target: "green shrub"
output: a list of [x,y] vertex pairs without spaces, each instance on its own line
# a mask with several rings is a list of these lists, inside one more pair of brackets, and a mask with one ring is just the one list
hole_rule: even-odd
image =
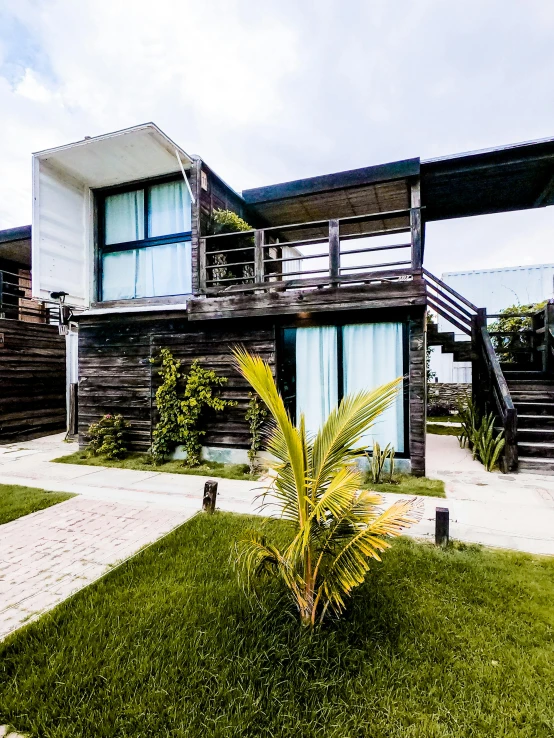
[[482,418],[481,422],[474,439],[474,443],[477,450],[477,454],[487,471],[493,471],[496,465],[501,452],[504,448],[505,442],[502,431],[495,435],[494,430],[495,416],[492,412]]
[[468,447],[472,450],[473,458],[481,461],[487,471],[493,471],[505,444],[505,440],[502,431],[495,435],[494,428],[496,417],[492,412],[481,418],[471,399],[458,405],[462,428],[458,437],[461,448]]
[[503,363],[516,363],[521,360],[522,355],[518,349],[531,349],[525,331],[532,327],[531,317],[522,317],[517,315],[521,313],[534,313],[544,308],[546,301],[522,305],[517,303],[501,311],[501,317],[487,327],[490,332],[506,332],[512,334],[503,336],[492,336],[492,342],[495,350],[501,354]]
[[105,456],[109,459],[121,459],[125,457],[127,453],[127,449],[125,444],[126,436],[126,432],[130,425],[121,414],[114,415],[110,414],[106,414],[96,423],[90,425],[88,431],[88,435],[90,439],[86,449],[91,456],[101,455]]
[[262,428],[268,413],[266,406],[256,393],[250,393],[250,399],[248,409],[245,418],[249,424],[251,443],[248,453],[249,465],[251,474],[256,474],[259,470],[258,453],[261,448],[262,434]]
[[239,215],[232,211],[223,209],[217,209],[213,211],[212,218],[212,230],[214,234],[242,232],[252,230],[252,227],[243,219]]
[[173,357],[168,348],[160,351],[161,365],[159,373],[163,381],[156,393],[156,404],[159,414],[159,420],[153,433],[152,455],[156,461],[163,461],[177,445],[181,444],[185,447],[187,465],[192,467],[200,465],[201,460],[202,438],[206,432],[201,426],[202,417],[206,409],[210,408],[215,411],[221,411],[228,407],[235,406],[236,402],[223,399],[214,394],[215,389],[225,384],[227,379],[219,376],[212,370],[207,370],[200,366],[198,360],[194,360],[188,372],[184,377],[184,392],[181,397],[178,390],[179,380],[184,376],[181,372],[181,362]]
[[371,477],[373,484],[380,484],[382,481],[381,477],[387,459],[389,459],[389,480],[392,484],[394,471],[394,462],[395,452],[393,447],[389,443],[381,452],[380,444],[375,440],[373,447],[371,457],[368,453],[368,458],[370,465]]

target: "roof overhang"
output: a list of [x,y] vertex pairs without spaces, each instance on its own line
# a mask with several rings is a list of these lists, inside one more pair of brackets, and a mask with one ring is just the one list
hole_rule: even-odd
[[425,219],[429,221],[521,210],[554,204],[554,139],[547,139],[455,155],[421,162],[422,203],[425,208]]
[[0,260],[8,260],[24,267],[31,267],[31,225],[26,226],[11,228],[0,231]]
[[406,208],[409,195],[406,185],[406,179],[419,176],[420,163],[418,158],[287,182],[243,191],[242,196],[249,209],[270,225],[278,225],[330,219]]
[[100,188],[180,172],[179,156],[185,170],[191,167],[193,159],[176,144],[153,123],[148,123],[100,136],[85,139],[71,144],[34,153],[34,158],[79,182],[91,188]]

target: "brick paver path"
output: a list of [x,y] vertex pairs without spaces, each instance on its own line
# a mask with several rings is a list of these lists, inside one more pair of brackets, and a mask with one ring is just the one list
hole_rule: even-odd
[[188,509],[168,510],[150,506],[139,506],[88,499],[80,496],[0,526],[0,640],[17,628],[40,615],[99,577],[116,564],[162,536],[190,517],[199,508],[193,505]]

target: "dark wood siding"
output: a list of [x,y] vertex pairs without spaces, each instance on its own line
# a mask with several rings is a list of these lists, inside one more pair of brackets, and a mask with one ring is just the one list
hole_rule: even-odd
[[[203,440],[205,445],[248,449],[250,439],[247,424],[244,418],[247,407],[249,387],[233,368],[231,353],[233,345],[241,345],[266,359],[276,373],[277,332],[286,318],[260,317],[234,320],[189,322],[184,314],[124,315],[81,318],[79,345],[79,421],[80,441],[84,442],[88,425],[105,413],[121,413],[131,422],[130,445],[133,450],[147,450],[151,443],[152,424],[156,422],[154,395],[159,382],[156,368],[149,360],[159,355],[160,348],[168,347],[187,369],[196,357],[205,366],[228,378],[221,396],[237,401],[237,406],[209,417],[206,424],[207,433]],[[408,321],[409,419],[409,451],[413,473],[420,475],[425,473],[425,359],[424,306],[412,306],[407,310],[379,311],[379,319]],[[357,311],[353,321],[364,320]],[[340,312],[334,315],[339,321]]]
[[66,358],[65,337],[59,336],[57,327],[0,318],[0,415],[0,442],[16,441],[65,429],[66,425]]
[[80,440],[84,443],[87,426],[105,413],[122,413],[131,423],[130,444],[133,449],[146,450],[151,444],[151,417],[156,422],[154,396],[158,385],[157,368],[150,363],[150,358],[158,356],[161,348],[166,347],[181,361],[185,370],[197,357],[204,367],[213,369],[228,380],[221,393],[223,397],[237,401],[237,406],[208,418],[206,435],[203,440],[205,445],[247,448],[249,444],[248,426],[244,418],[248,402],[248,386],[233,368],[231,350],[234,345],[242,345],[252,352],[260,355],[275,367],[275,331],[272,321],[227,321],[219,327],[213,324],[191,324],[183,317],[140,317],[127,315],[117,321],[113,319],[81,320],[79,346],[79,424]]
[[199,168],[206,174],[207,180],[207,190],[201,188],[200,173],[197,174],[198,180],[198,198],[200,205],[199,212],[201,233],[205,236],[208,232],[213,211],[217,209],[223,209],[235,212],[242,217],[248,218],[243,200],[202,162]]

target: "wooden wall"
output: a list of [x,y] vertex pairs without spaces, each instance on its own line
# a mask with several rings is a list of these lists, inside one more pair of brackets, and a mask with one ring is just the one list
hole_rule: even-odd
[[0,318],[0,442],[10,442],[66,429],[66,360],[65,337],[59,336],[57,326],[44,325]]
[[248,425],[244,419],[248,401],[248,387],[231,365],[231,347],[239,344],[260,355],[275,367],[275,333],[273,325],[265,321],[249,321],[247,326],[231,321],[196,323],[191,325],[185,317],[163,316],[126,316],[116,321],[113,317],[81,320],[79,335],[79,426],[80,442],[84,443],[87,427],[105,413],[121,413],[131,422],[130,445],[134,450],[147,450],[151,443],[151,418],[156,422],[154,395],[159,383],[156,366],[151,364],[150,359],[159,355],[160,348],[167,346],[186,368],[197,357],[206,368],[211,368],[229,380],[221,393],[223,397],[238,401],[238,406],[209,418],[209,432],[202,441],[207,445],[219,445],[243,448],[249,447]]
[[[132,449],[146,451],[151,443],[152,418],[156,423],[154,396],[159,383],[156,366],[151,364],[150,359],[158,356],[161,348],[166,347],[187,367],[197,357],[204,366],[229,379],[221,395],[237,401],[238,405],[210,418],[207,427],[208,432],[203,441],[205,445],[248,448],[250,439],[247,424],[244,418],[248,402],[248,386],[232,367],[231,348],[239,344],[260,355],[276,370],[276,319],[270,317],[235,320],[213,320],[189,322],[184,314],[153,314],[87,317],[81,319],[79,337],[79,440],[84,443],[88,426],[105,413],[121,413],[131,422],[130,445]],[[410,420],[409,451],[414,475],[425,474],[425,360],[424,307],[417,306],[401,314],[395,314],[395,319],[407,319],[409,328],[409,408]]]

